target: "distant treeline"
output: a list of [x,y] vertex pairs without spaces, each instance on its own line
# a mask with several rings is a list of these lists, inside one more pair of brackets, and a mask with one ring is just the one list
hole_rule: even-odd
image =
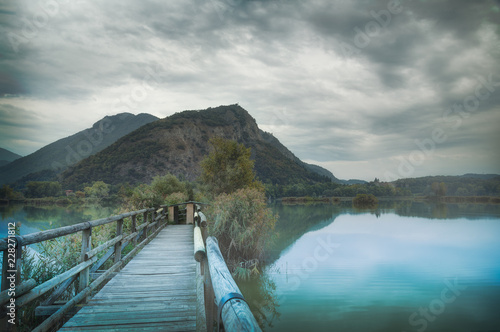
[[372,194],[378,197],[425,196],[500,196],[500,176],[490,176],[470,175],[468,176],[433,176],[417,178],[411,178],[398,180],[390,183],[382,182],[377,178],[373,181],[363,184],[343,185],[332,182],[314,183],[300,182],[290,185],[266,184],[266,191],[269,197],[275,198],[284,197],[300,197],[304,196],[319,197],[354,197],[359,194]]
[[500,196],[500,176],[496,175],[482,175],[468,174],[470,175],[458,176],[433,176],[414,178],[401,179],[394,182],[394,185],[398,188],[403,188],[408,190],[414,195],[418,195],[429,196],[436,195],[436,182],[445,188],[438,188],[441,192],[439,196]]
[[[370,194],[381,197],[422,196],[433,197],[456,196],[462,197],[473,196],[500,196],[500,176],[489,176],[471,175],[469,176],[434,176],[402,179],[391,183],[382,182],[378,179],[364,184],[344,185],[329,181],[322,182],[302,181],[297,179],[295,183],[284,185],[280,184],[264,183],[266,196],[270,198],[295,197],[354,197],[359,194]],[[0,188],[0,199],[15,199],[66,196],[65,189],[58,181],[28,181],[24,188],[15,190],[5,185]],[[83,184],[80,189],[70,194],[82,197],[95,197],[99,198],[118,194],[126,188],[135,187],[126,183],[115,185],[109,185],[101,181]],[[190,182],[190,187],[198,187],[198,182]]]

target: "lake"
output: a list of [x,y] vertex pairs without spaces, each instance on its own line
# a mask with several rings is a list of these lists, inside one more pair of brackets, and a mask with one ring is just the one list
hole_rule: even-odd
[[[394,202],[383,202],[374,210],[352,209],[349,202],[336,205],[269,205],[280,217],[275,229],[276,239],[268,248],[269,260],[260,278],[245,282],[238,282],[256,317],[265,331],[379,331],[384,332],[441,331],[500,331],[500,205],[437,205],[404,201]],[[113,207],[92,206],[44,207],[12,205],[0,207],[0,237],[6,237],[8,222],[21,221],[21,234],[25,234],[105,217],[117,213]]]
[[44,230],[56,228],[75,224],[83,222],[107,217],[114,214],[116,210],[115,207],[109,207],[98,205],[79,206],[75,205],[65,206],[36,206],[17,204],[12,204],[8,205],[0,205],[0,238],[7,237],[8,225],[9,222],[21,222],[21,226],[20,231],[21,235],[32,233]]
[[434,205],[405,201],[399,202],[383,202],[377,210],[353,210],[349,204],[304,206],[273,205],[273,210],[281,215],[276,228],[277,239],[270,249],[269,262],[259,279],[239,284],[256,317],[265,331],[396,331],[400,332],[420,331],[500,331],[500,207],[493,205]]

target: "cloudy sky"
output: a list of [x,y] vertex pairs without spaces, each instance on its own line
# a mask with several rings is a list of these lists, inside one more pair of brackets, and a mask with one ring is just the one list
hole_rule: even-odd
[[43,0],[35,2],[26,0],[3,0],[0,6],[0,146],[22,155],[28,154],[53,141],[89,127],[104,116],[122,112],[147,113],[162,117],[187,109],[199,109],[237,103],[249,111],[262,129],[272,133],[302,160],[324,166],[340,178],[383,179],[445,174],[456,175],[467,173],[500,173],[500,1],[431,0],[376,0],[179,0],[159,1],[105,0]]

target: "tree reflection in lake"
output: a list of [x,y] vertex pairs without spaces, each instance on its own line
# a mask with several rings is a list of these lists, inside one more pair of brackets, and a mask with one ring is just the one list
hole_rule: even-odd
[[[455,330],[462,325],[469,328],[473,326],[490,327],[499,322],[493,313],[499,306],[488,304],[492,294],[498,296],[498,246],[496,239],[500,234],[500,206],[483,204],[433,204],[411,201],[381,201],[375,209],[353,209],[350,202],[333,205],[271,205],[274,212],[280,215],[275,231],[277,240],[269,248],[268,264],[258,279],[238,283],[259,322],[267,331],[291,331],[309,329],[319,331],[331,331],[333,326],[341,330],[359,331],[374,330],[411,330],[408,320],[415,309],[428,304],[443,287],[443,280],[458,278],[469,285],[468,292],[455,303],[446,308],[446,313],[432,326],[438,330]],[[340,245],[327,260],[313,261],[318,241],[329,236]],[[484,316],[481,321],[473,322],[474,317],[463,312],[475,308]]]
[[265,331],[267,327],[272,327],[274,321],[280,317],[280,314],[278,310],[279,305],[278,301],[278,297],[276,293],[276,285],[273,280],[270,279],[267,274],[261,274],[257,277],[254,277],[248,280],[239,280],[238,283],[240,288],[244,289],[243,294],[246,299],[251,299],[248,304],[260,327]]

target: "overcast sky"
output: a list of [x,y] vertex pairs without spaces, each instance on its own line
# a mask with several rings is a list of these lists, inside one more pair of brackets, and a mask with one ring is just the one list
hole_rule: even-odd
[[123,112],[152,114],[163,118],[176,112],[238,103],[254,117],[261,129],[270,132],[302,160],[323,166],[342,179],[387,180],[428,175],[457,175],[467,173],[500,173],[500,1],[442,0],[438,1],[298,0],[179,0],[159,1],[105,0],[43,0],[35,2],[26,0],[0,2],[0,146],[22,155],[30,154],[45,145],[89,127],[104,116]]

